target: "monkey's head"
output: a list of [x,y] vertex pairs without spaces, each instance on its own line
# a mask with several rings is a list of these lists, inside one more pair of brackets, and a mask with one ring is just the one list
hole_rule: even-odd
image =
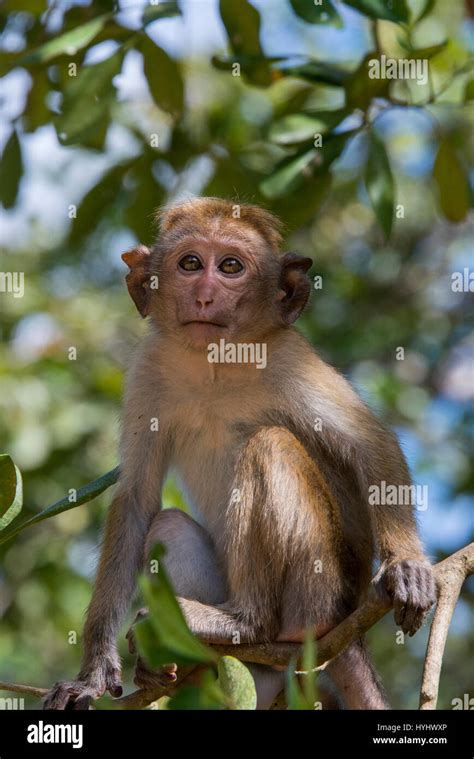
[[301,313],[309,297],[310,283],[306,273],[312,263],[311,259],[280,251],[280,222],[269,212],[253,205],[237,205],[217,198],[199,198],[159,211],[160,235],[151,251],[142,245],[121,255],[131,270],[127,277],[129,293],[142,317],[149,316],[161,331],[179,339],[191,347],[200,349],[223,338],[227,341],[261,340],[275,330],[291,325]]

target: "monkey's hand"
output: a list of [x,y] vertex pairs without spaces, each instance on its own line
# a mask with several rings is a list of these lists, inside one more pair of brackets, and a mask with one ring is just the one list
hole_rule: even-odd
[[62,681],[55,684],[47,694],[43,706],[44,710],[87,710],[92,700],[99,698],[108,690],[114,698],[122,695],[120,666],[118,657],[115,651],[109,656],[101,657],[99,661],[83,669],[78,675],[78,679],[71,681]]
[[145,690],[152,690],[161,687],[165,688],[173,684],[177,679],[177,665],[173,663],[165,665],[154,670],[149,668],[143,659],[139,656],[137,651],[134,630],[134,626],[148,615],[148,611],[145,607],[138,611],[133,624],[128,631],[126,635],[130,654],[137,654],[137,658],[134,679],[135,685]]
[[404,633],[413,636],[421,626],[426,615],[436,601],[436,583],[432,567],[427,561],[406,559],[389,564],[385,570],[379,582],[378,588],[379,592],[388,594],[393,603],[395,620],[396,624],[401,626]]

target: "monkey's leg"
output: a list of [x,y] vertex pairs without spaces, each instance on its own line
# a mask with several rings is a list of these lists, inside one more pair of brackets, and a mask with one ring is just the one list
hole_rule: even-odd
[[333,660],[325,670],[335,685],[343,700],[346,709],[364,709],[375,710],[390,709],[389,705],[385,698],[379,679],[366,651],[365,645],[362,640],[353,643],[349,648]]
[[[212,643],[253,642],[276,640],[303,641],[305,628],[311,627],[319,638],[345,617],[358,600],[357,574],[367,575],[372,556],[349,556],[340,511],[321,471],[298,440],[285,428],[272,427],[259,430],[246,444],[236,466],[231,498],[226,513],[226,556],[229,596],[227,602],[212,605],[184,598],[180,602],[191,630],[202,639]],[[345,685],[343,663],[348,661],[349,672],[356,671],[355,680],[373,686],[371,696],[364,692],[357,701],[355,688],[345,700],[354,708],[382,708],[383,696],[375,692],[377,686],[367,659],[356,649],[331,667],[336,678]]]
[[[182,597],[213,605],[225,602],[228,595],[227,583],[223,569],[220,565],[210,536],[204,528],[183,512],[177,509],[168,509],[159,513],[153,521],[147,538],[145,552],[149,555],[155,543],[160,542],[166,549],[163,564],[171,581],[176,594]],[[257,694],[257,709],[268,709],[277,695],[284,688],[284,673],[275,671],[268,667],[256,665],[247,665],[254,678]],[[136,684],[142,687],[151,682],[157,683],[161,674],[148,673],[142,663],[137,670]],[[165,683],[171,668],[163,668],[161,676]]]

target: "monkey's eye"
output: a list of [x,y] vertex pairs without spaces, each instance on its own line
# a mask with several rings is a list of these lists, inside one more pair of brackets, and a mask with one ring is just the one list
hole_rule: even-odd
[[226,274],[235,274],[241,272],[244,268],[242,264],[239,260],[235,258],[230,257],[223,260],[219,266],[219,270]]
[[188,254],[181,258],[178,264],[180,268],[186,271],[196,271],[202,268],[202,264],[198,257],[192,254]]

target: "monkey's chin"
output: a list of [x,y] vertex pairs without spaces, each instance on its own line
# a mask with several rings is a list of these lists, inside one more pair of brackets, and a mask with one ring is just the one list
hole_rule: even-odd
[[184,340],[188,346],[197,350],[206,350],[210,344],[217,343],[226,335],[226,327],[216,324],[201,322],[191,322],[183,325]]

